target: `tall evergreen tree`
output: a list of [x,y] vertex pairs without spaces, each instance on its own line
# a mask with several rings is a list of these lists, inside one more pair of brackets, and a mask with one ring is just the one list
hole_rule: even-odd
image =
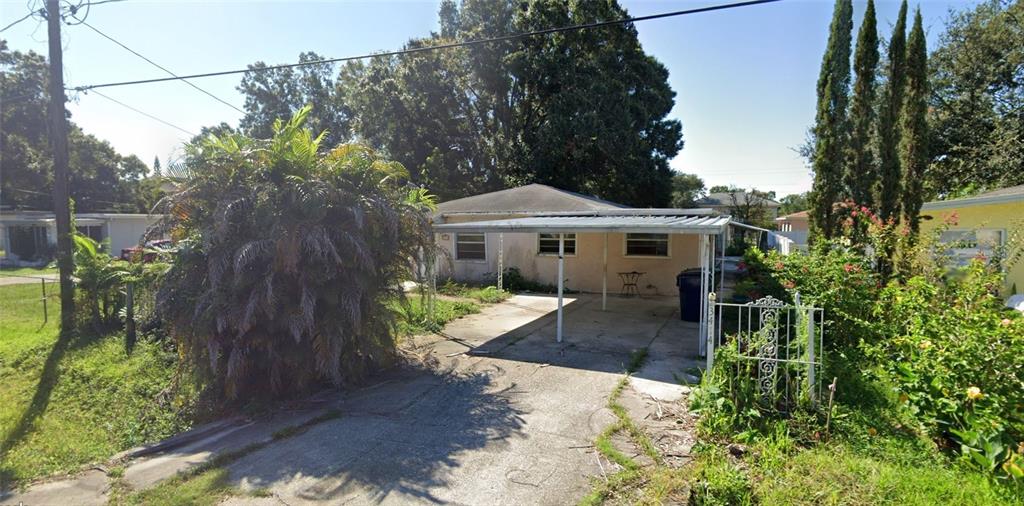
[[855,78],[850,116],[851,130],[845,174],[845,185],[849,196],[859,204],[874,208],[872,189],[876,176],[873,152],[871,148],[872,129],[875,119],[876,72],[879,59],[878,42],[875,7],[873,0],[868,0],[863,20],[858,35],[854,63]]
[[903,169],[904,178],[901,199],[904,223],[909,227],[912,239],[917,233],[920,219],[919,215],[924,199],[924,177],[928,161],[927,124],[926,120],[928,92],[927,52],[920,7],[915,12],[914,24],[910,33],[907,46],[905,101],[900,122],[901,135],[899,147],[900,163]]
[[899,123],[903,101],[905,73],[906,43],[905,34],[907,3],[903,0],[889,45],[886,71],[887,79],[880,106],[878,124],[878,135],[879,175],[875,195],[879,216],[885,220],[899,218],[900,206],[899,202],[902,173],[898,152],[900,132]]
[[153,168],[153,175],[158,177],[162,176],[162,168],[161,163],[158,156],[155,155],[152,170]]
[[843,189],[843,175],[845,148],[847,141],[847,118],[846,113],[850,80],[850,52],[852,25],[852,4],[850,0],[836,0],[827,47],[823,59],[817,87],[818,102],[814,130],[815,145],[812,162],[815,178],[813,183],[811,203],[811,240],[831,239],[837,231],[838,221],[833,204],[842,197]]

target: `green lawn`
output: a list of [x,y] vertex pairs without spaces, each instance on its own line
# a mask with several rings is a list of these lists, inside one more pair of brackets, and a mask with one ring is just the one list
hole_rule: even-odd
[[66,342],[57,339],[57,300],[51,296],[49,323],[43,324],[40,288],[34,284],[24,285],[0,286],[0,451],[0,484],[17,483],[47,475],[75,471],[85,464],[105,460],[115,453],[148,441],[157,440],[189,427],[189,415],[172,401],[173,396],[160,395],[171,382],[176,356],[151,343],[140,342],[130,354],[126,352],[122,338],[117,335],[72,338]]

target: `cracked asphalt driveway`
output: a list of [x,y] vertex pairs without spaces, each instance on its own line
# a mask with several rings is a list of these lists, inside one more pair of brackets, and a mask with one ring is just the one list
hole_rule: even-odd
[[600,300],[583,295],[567,304],[566,341],[555,344],[553,320],[554,298],[518,296],[448,325],[443,335],[420,339],[416,348],[427,358],[422,365],[402,367],[376,386],[347,399],[339,406],[340,416],[242,457],[228,467],[231,482],[244,490],[266,490],[265,497],[237,497],[226,501],[232,504],[396,504],[421,503],[484,504],[575,504],[591,487],[591,479],[604,473],[592,444],[597,434],[615,418],[605,407],[606,399],[624,371],[632,348],[647,347],[666,361],[684,353],[684,337],[693,331],[673,316],[673,300],[622,299],[610,302],[608,312],[600,311]]

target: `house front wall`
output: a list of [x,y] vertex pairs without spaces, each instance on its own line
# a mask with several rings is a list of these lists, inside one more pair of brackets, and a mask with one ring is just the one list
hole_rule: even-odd
[[139,245],[142,238],[149,227],[161,218],[155,215],[151,216],[141,215],[139,216],[114,216],[107,218],[105,227],[106,237],[109,241],[109,253],[114,256],[119,256],[122,250]]
[[[1000,230],[1005,241],[1015,234],[1019,235],[1024,233],[1024,201],[987,204],[965,205],[964,206],[922,210],[921,214],[932,218],[921,222],[922,233],[930,233],[949,222],[948,230],[953,231]],[[1020,261],[1010,266],[1007,274],[1007,289],[1024,294],[1024,262]],[[955,212],[956,218],[952,219]]]
[[[599,294],[602,289],[604,247],[607,236],[607,284],[609,293],[619,293],[622,287],[620,272],[638,271],[644,273],[639,279],[638,288],[642,295],[668,295],[676,293],[675,277],[681,270],[699,267],[698,249],[700,236],[691,234],[669,234],[669,257],[647,257],[625,256],[625,233],[578,233],[576,237],[576,253],[565,256],[564,271],[566,289]],[[435,240],[447,253],[447,258],[440,261],[439,273],[442,278],[450,277],[456,281],[472,283],[493,282],[499,269],[498,264],[499,243],[503,252],[504,268],[516,267],[526,279],[553,285],[557,284],[558,256],[538,254],[538,233],[522,233],[486,234],[486,260],[459,260],[454,256],[456,233],[436,234]]]

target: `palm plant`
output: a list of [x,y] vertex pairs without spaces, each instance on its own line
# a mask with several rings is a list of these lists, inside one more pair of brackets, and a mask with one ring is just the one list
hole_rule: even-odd
[[81,289],[84,307],[88,309],[94,331],[101,332],[104,326],[114,320],[119,303],[119,292],[123,279],[127,276],[126,263],[114,259],[101,250],[99,243],[87,236],[77,233],[73,233],[75,275],[78,287]]
[[408,184],[408,173],[399,163],[387,161],[365,145],[349,144],[322,151],[323,134],[316,136],[302,126],[310,109],[304,108],[288,122],[276,121],[272,139],[258,140],[238,134],[210,137],[188,147],[186,162],[175,170],[180,177],[178,190],[159,204],[167,216],[165,226],[179,242],[178,252],[157,296],[157,304],[182,350],[217,389],[230,399],[299,393],[325,381],[337,384],[356,379],[394,356],[394,316],[387,303],[402,296],[400,282],[413,276],[413,258],[430,249],[431,239],[428,211],[433,207],[433,197]]

